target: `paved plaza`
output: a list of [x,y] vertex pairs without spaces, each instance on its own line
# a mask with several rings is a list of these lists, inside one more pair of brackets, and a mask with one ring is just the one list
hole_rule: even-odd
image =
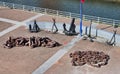
[[[57,23],[63,23],[70,24],[71,22],[71,18],[61,17],[60,16],[48,15],[39,13],[24,11],[20,10],[12,9],[1,7],[0,10],[0,74],[118,74],[120,73],[119,68],[120,70],[120,60],[119,55],[120,57],[120,47],[116,46],[110,46],[103,42],[96,42],[98,41],[91,42],[88,40],[83,40],[81,36],[67,36],[63,34],[60,33],[54,34],[49,31],[45,30],[43,30],[37,33],[30,33],[26,24],[35,20],[38,22],[49,22],[53,23],[52,18],[55,18]],[[70,53],[78,50],[79,51],[89,51],[87,50],[96,51],[102,51],[110,56],[110,61],[109,59],[108,64],[100,68],[95,68],[91,66],[86,65],[82,66],[72,66],[71,62],[71,58],[69,56]],[[29,37],[33,36],[40,37],[49,37],[49,38],[58,42],[62,44],[61,46],[53,48],[38,47],[34,48],[26,47],[16,47],[9,49],[3,47],[3,45],[8,38],[9,36],[16,37]],[[104,31],[113,33],[114,27],[109,25],[101,24],[93,24],[94,27],[98,29],[104,30]],[[90,25],[90,21],[83,21],[83,25],[85,26],[89,26]],[[117,34],[119,37],[120,33],[120,27],[115,29],[117,29]],[[75,24],[78,25],[79,25],[79,19],[76,19]]]

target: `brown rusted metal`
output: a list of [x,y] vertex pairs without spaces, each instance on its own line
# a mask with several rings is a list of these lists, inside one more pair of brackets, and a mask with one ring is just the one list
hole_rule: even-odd
[[55,41],[50,39],[51,38],[45,37],[37,37],[33,36],[29,38],[21,37],[17,37],[15,38],[9,37],[7,41],[5,42],[4,47],[7,48],[12,48],[18,46],[28,46],[32,48],[39,47],[46,47],[50,48],[60,46],[61,44]]
[[104,52],[92,51],[75,51],[74,53],[70,53],[69,57],[70,55],[70,58],[72,58],[71,62],[73,66],[81,66],[85,64],[91,65],[91,66],[100,68],[102,66],[107,65],[109,59],[110,59],[109,55],[105,54]]

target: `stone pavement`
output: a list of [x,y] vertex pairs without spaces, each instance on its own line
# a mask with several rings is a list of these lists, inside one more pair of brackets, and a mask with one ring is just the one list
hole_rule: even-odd
[[7,28],[9,29],[4,30],[1,32],[0,33],[0,37],[4,35],[5,34],[9,33],[9,32],[14,30],[21,26],[26,24],[26,23],[39,17],[43,15],[44,14],[39,14],[37,15],[32,17],[28,19],[23,21],[24,22],[20,22],[8,19],[2,18],[0,18],[0,21],[2,21],[14,24],[16,25],[12,25],[14,26]]
[[35,13],[29,12],[15,9],[12,9],[4,7],[2,8],[0,8],[0,17],[3,18],[9,19],[21,22],[33,16],[38,15]]
[[[120,59],[120,47],[112,46],[110,46],[104,43],[97,42],[95,41],[96,42],[91,42],[88,40],[81,40],[79,41],[75,44],[73,48],[69,49],[71,50],[67,52],[69,53],[67,53],[56,63],[43,74],[119,74],[120,72],[120,61],[119,63]],[[109,60],[107,65],[103,66],[100,68],[93,67],[89,65],[85,64],[87,65],[79,66],[72,66],[71,59],[69,56],[69,54],[74,52],[77,51],[97,51],[101,52],[101,51],[109,55],[110,56],[110,60]]]
[[78,36],[73,38],[71,41],[72,42],[70,42],[65,46],[63,46],[65,47],[61,49],[57,52],[50,58],[38,68],[31,74],[44,74],[44,72],[45,72],[53,65],[67,53],[75,44],[77,42],[82,38],[78,35]]
[[0,37],[16,29],[22,25],[13,25],[13,26],[6,29],[1,32],[0,33]]
[[0,21],[0,32],[12,26],[13,26],[13,24],[5,22]]
[[[65,18],[56,16],[52,16],[40,14],[36,14],[38,15],[35,15],[27,19],[22,21],[22,22],[10,19],[11,18],[4,18],[4,17],[0,18],[0,21],[2,21],[14,24],[13,26],[9,27],[9,28],[4,30],[1,32],[0,33],[0,37],[1,37],[10,32],[11,31],[12,31],[24,25],[26,25],[26,23],[33,21],[36,19],[39,23],[40,22],[42,21],[43,23],[37,25],[42,25],[46,26],[45,28],[47,29],[49,27],[50,29],[50,25],[49,26],[47,24],[50,24],[52,25],[51,20],[52,18],[56,18],[58,20],[55,22],[59,22],[57,24],[58,28],[62,28],[59,26],[62,26],[62,22],[63,24],[64,22],[68,24],[67,26],[69,27],[69,24],[71,20],[70,18]],[[45,72],[56,63],[59,59],[63,57],[64,55],[65,54],[74,46],[77,41],[79,41],[80,36],[76,36],[78,37],[74,37],[72,41],[62,48],[51,57],[45,62],[41,65],[40,66],[39,68],[34,71],[33,70],[33,74],[43,74]],[[95,34],[95,30],[96,28],[100,29],[99,31],[99,35],[97,36],[101,36],[107,38],[109,38],[110,40],[112,33],[110,33],[113,28],[111,30],[111,27],[108,31],[108,29],[107,30],[105,29],[108,28],[108,25],[107,28],[106,25],[102,25],[103,27],[101,28],[100,24],[98,25],[99,24],[94,24],[95,28],[93,26],[92,30],[92,34]],[[75,23],[76,23],[77,27],[76,28],[77,32],[79,32],[79,19],[77,19]],[[85,26],[89,26],[90,22],[88,21],[83,21],[83,25]],[[119,39],[120,41],[120,36],[118,33],[116,36],[117,41],[120,42]],[[83,32],[85,28],[86,27],[83,27]],[[91,46],[89,43],[88,46]],[[104,30],[100,30],[102,29],[104,28]],[[119,29],[117,29],[118,31],[119,33]],[[13,9],[12,11],[14,11]],[[6,17],[8,16],[4,16]]]

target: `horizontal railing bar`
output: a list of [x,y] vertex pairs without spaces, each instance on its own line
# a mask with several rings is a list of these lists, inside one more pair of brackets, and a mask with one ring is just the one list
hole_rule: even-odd
[[[8,7],[14,9],[18,9],[30,11],[41,13],[46,14],[54,15],[67,17],[72,18],[79,18],[80,20],[80,14],[74,13],[63,11],[56,10],[45,8],[36,7],[32,6],[24,5],[17,4],[4,2],[0,1],[0,6]],[[111,25],[120,25],[120,20],[111,19],[105,18],[94,16],[87,15],[83,15],[83,20],[91,20],[95,22],[108,24]]]

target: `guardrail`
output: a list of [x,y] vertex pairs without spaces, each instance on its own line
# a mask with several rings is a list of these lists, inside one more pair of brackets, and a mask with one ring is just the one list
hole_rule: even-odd
[[[46,14],[60,16],[71,18],[76,18],[80,19],[80,14],[79,14],[68,12],[63,11],[55,10],[44,8],[37,7],[25,5],[16,4],[12,3],[2,2],[0,0],[0,6],[9,7],[7,8],[16,9],[25,10],[34,12]],[[95,16],[83,15],[83,20],[89,20],[87,21],[92,20],[93,22],[106,24],[116,26],[114,25],[120,26],[120,20],[111,19],[107,18],[97,17]]]

